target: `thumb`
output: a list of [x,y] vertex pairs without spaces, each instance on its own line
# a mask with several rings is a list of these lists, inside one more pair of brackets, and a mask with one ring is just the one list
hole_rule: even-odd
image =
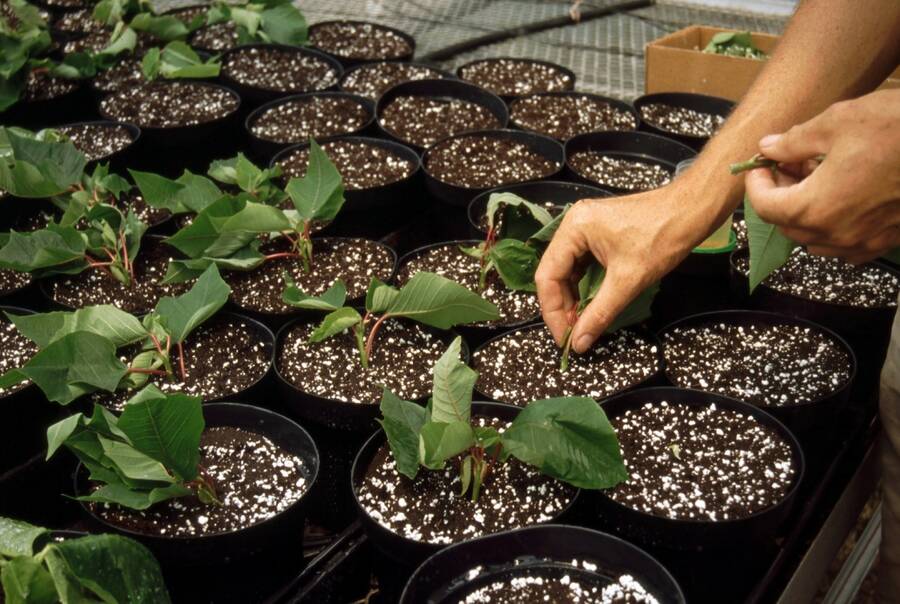
[[585,309],[577,321],[572,334],[573,349],[578,353],[583,353],[589,349],[633,299],[637,297],[643,288],[640,280],[634,276],[634,271],[617,271],[609,268],[599,290],[594,298]]
[[766,157],[782,163],[799,163],[817,156],[826,154],[832,146],[833,130],[830,124],[831,120],[827,112],[802,124],[796,125],[783,134],[771,134],[760,140],[759,145],[760,152]]

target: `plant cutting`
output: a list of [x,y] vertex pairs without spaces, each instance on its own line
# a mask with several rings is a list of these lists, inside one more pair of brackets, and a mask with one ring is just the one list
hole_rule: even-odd
[[54,539],[53,533],[48,529],[10,518],[0,517],[0,574],[5,602],[9,604],[39,604],[55,602],[128,602],[134,604],[167,604],[170,600],[158,563],[149,550],[134,540],[116,535],[87,535]]
[[151,81],[160,77],[169,79],[178,78],[213,78],[218,76],[221,66],[216,56],[204,61],[192,48],[182,41],[175,40],[168,43],[162,48],[151,48],[144,55],[141,61],[141,69],[145,78]]
[[720,32],[715,34],[702,52],[709,53],[741,57],[760,60],[765,60],[767,57],[766,53],[759,49],[753,42],[751,33],[748,31],[741,32]]
[[239,45],[255,42],[261,42],[300,46],[306,45],[308,36],[308,26],[303,14],[288,0],[255,0],[251,2],[214,2],[207,12],[205,25],[210,26],[230,22],[236,25]]
[[[141,319],[109,305],[86,307],[73,312],[54,312],[31,315],[7,315],[19,331],[35,343],[40,350],[21,367],[7,372],[0,378],[0,388],[8,388],[27,379],[35,383],[50,400],[65,405],[83,395],[98,391],[113,392],[119,389],[133,389],[145,385],[151,376],[182,382],[187,378],[183,342],[198,327],[217,312],[227,301],[230,289],[221,278],[216,267],[211,265],[197,280],[189,291],[177,297],[166,296],[160,299],[155,309]],[[119,349],[134,344],[130,361],[127,365],[119,356]]]
[[[284,301],[292,306],[309,310],[330,311],[310,335],[309,342],[314,343],[322,342],[350,329],[355,337],[361,365],[368,368],[378,332],[387,319],[409,319],[439,329],[447,329],[460,324],[497,319],[499,315],[496,307],[479,296],[450,280],[435,274],[422,272],[413,276],[406,285],[398,289],[373,279],[366,294],[365,315],[361,315],[355,308],[343,306],[346,298],[346,288],[342,282],[336,281],[327,292],[317,297],[307,295],[294,284],[288,275],[284,275],[287,286],[283,294]],[[371,329],[366,333],[371,322]]]

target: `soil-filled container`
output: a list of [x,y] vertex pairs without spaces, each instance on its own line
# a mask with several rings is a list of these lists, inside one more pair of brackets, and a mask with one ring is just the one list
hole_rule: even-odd
[[617,433],[630,478],[616,487],[588,494],[605,526],[642,545],[669,551],[696,552],[722,551],[772,544],[795,499],[805,468],[805,456],[795,436],[776,418],[757,407],[725,396],[678,388],[653,388],[633,391],[605,400],[601,405]]
[[343,91],[364,96],[375,102],[389,89],[404,82],[430,79],[456,79],[456,76],[449,72],[424,63],[397,61],[378,61],[378,62],[362,64],[347,70],[342,76],[339,83],[339,89]]
[[103,120],[66,124],[55,128],[68,137],[76,148],[84,154],[88,161],[88,170],[98,163],[108,164],[110,171],[122,174],[139,151],[141,142],[141,131],[139,127],[131,123]]
[[338,60],[345,68],[369,62],[390,60],[395,61],[410,61],[414,55],[416,44],[414,38],[401,30],[372,22],[348,20],[335,20],[315,23],[309,27],[309,42],[310,46]]
[[0,113],[0,122],[8,126],[18,126],[35,131],[65,123],[94,119],[96,115],[96,109],[89,88],[87,80],[75,80],[52,76],[47,73],[30,70],[26,78],[25,88],[20,99],[12,106]]
[[[287,413],[302,422],[311,432],[322,452],[323,472],[317,499],[316,521],[337,529],[355,516],[347,479],[353,459],[362,443],[375,430],[383,386],[405,399],[425,403],[431,392],[433,366],[456,334],[437,330],[403,320],[390,320],[385,322],[373,349],[368,370],[361,366],[354,336],[346,332],[319,344],[308,343],[309,334],[321,321],[321,315],[288,323],[277,334],[275,368],[277,388]],[[468,348],[464,348],[464,358],[468,358]]]
[[697,314],[672,323],[660,332],[666,364],[666,379],[673,385],[732,397],[765,409],[792,430],[806,447],[828,450],[839,431],[836,420],[849,398],[857,367],[855,355],[845,340],[827,328],[806,320],[770,312],[735,310]]
[[320,143],[322,139],[338,136],[358,135],[372,129],[374,122],[374,104],[366,98],[347,93],[330,91],[300,94],[274,100],[259,107],[248,115],[244,123],[251,153],[263,163],[268,163],[275,155],[293,145],[307,144],[312,137]]
[[731,257],[731,279],[734,293],[753,308],[778,312],[812,321],[827,327],[845,338],[854,350],[859,363],[858,390],[862,399],[868,398],[875,388],[888,349],[900,285],[900,272],[882,263],[874,262],[856,267],[839,259],[814,256],[801,249],[795,250],[788,262],[756,287],[752,295],[748,294],[749,251],[745,249],[735,251]]
[[605,533],[575,526],[548,524],[490,535],[452,545],[431,556],[415,572],[405,587],[399,604],[454,604],[471,599],[475,601],[560,602],[578,601],[585,596],[593,601],[649,601],[648,596],[661,603],[682,604],[686,601],[680,587],[670,573],[653,557],[629,542]]
[[[325,230],[329,234],[377,239],[386,235],[418,215],[422,201],[417,195],[421,163],[419,155],[411,149],[399,143],[370,137],[348,136],[317,140],[340,173],[344,188],[345,203],[338,216]],[[285,179],[304,176],[308,167],[309,143],[303,143],[285,149],[274,157],[270,165],[280,165]]]
[[723,98],[691,93],[672,92],[643,95],[634,100],[634,106],[641,118],[640,129],[676,140],[699,151],[723,124],[734,107],[734,102]]
[[344,70],[338,61],[322,53],[306,48],[276,44],[250,44],[231,49],[222,54],[220,80],[240,94],[243,101],[243,115],[268,102],[286,96],[302,93],[334,90]]
[[55,17],[50,24],[50,30],[53,38],[64,42],[82,37],[88,34],[103,30],[105,26],[98,21],[94,20],[92,16],[93,12],[91,8],[85,8],[62,13]]
[[576,76],[570,69],[557,64],[541,60],[507,57],[497,57],[471,61],[458,67],[456,71],[459,78],[489,90],[509,102],[521,96],[545,92],[570,91],[574,89]]
[[663,369],[662,348],[655,334],[640,328],[626,328],[600,338],[589,352],[581,355],[570,353],[568,370],[560,370],[561,352],[546,326],[541,324],[522,328],[496,337],[477,349],[473,355],[472,367],[480,374],[474,388],[481,398],[523,406],[534,400],[567,396],[587,396],[599,401],[614,394],[643,386],[658,384],[662,381]]
[[671,181],[678,163],[695,156],[696,152],[689,147],[668,138],[642,132],[599,132],[578,135],[568,140],[565,147],[567,172],[577,181],[602,187],[617,194],[634,193],[657,188]]
[[[421,469],[415,481],[398,474],[383,432],[379,430],[366,441],[354,461],[351,476],[354,501],[365,530],[376,551],[375,572],[384,591],[395,600],[412,571],[429,556],[451,544],[493,533],[559,520],[571,510],[579,496],[579,489],[543,475],[537,470],[513,458],[496,467],[481,492],[477,503],[459,497],[457,484],[458,464],[451,461],[443,472]],[[501,427],[514,420],[520,409],[510,405],[474,402],[472,406],[472,420],[486,426]]]
[[514,127],[536,132],[549,136],[563,142],[576,135],[601,131],[629,131],[637,129],[640,121],[636,110],[628,103],[608,97],[583,92],[563,91],[538,93],[515,99],[509,104],[510,124]]
[[421,151],[438,141],[452,135],[470,131],[505,128],[509,118],[506,105],[499,97],[477,86],[454,79],[429,79],[402,83],[391,88],[381,95],[376,105],[376,115],[379,129],[384,135]]
[[[301,310],[286,304],[281,297],[286,286],[283,275],[288,272],[297,286],[309,295],[321,295],[337,280],[341,280],[347,288],[347,305],[362,304],[372,277],[387,283],[394,275],[397,256],[393,249],[383,243],[361,238],[314,236],[311,241],[313,246],[311,269],[307,273],[297,257],[285,257],[268,260],[252,271],[227,271],[222,276],[232,289],[230,301],[239,311],[255,318],[276,331],[297,317],[310,316],[310,312]],[[286,251],[287,247],[281,243],[262,245],[263,253],[276,253]],[[312,313],[317,317],[321,317],[321,313]]]
[[237,93],[226,87],[202,81],[157,81],[139,86],[124,88],[106,97],[100,104],[100,113],[107,119],[124,121],[136,124],[141,128],[143,143],[138,165],[144,169],[157,170],[174,177],[179,176],[185,168],[198,173],[205,173],[211,160],[231,155],[236,145],[237,116],[242,102]]
[[[538,181],[501,186],[484,192],[476,196],[470,203],[467,211],[470,228],[471,236],[483,239],[487,234],[487,221],[486,210],[489,199],[492,194],[505,192],[512,193],[534,203],[539,203],[546,207],[551,214],[582,199],[599,198],[610,196],[609,192],[595,186],[561,181]],[[501,226],[501,235],[505,237],[511,234],[505,233]]]
[[[261,601],[278,589],[277,576],[283,581],[302,567],[304,525],[313,488],[320,473],[319,453],[311,437],[300,425],[283,416],[259,407],[233,403],[217,403],[204,406],[205,429],[201,442],[201,461],[215,484],[222,506],[204,504],[192,497],[166,501],[141,512],[113,506],[81,504],[89,521],[106,532],[116,532],[138,540],[150,549],[160,563],[173,597],[185,601]],[[85,472],[82,468],[76,475],[75,493],[84,495],[91,489]],[[242,455],[249,447],[253,455]]]

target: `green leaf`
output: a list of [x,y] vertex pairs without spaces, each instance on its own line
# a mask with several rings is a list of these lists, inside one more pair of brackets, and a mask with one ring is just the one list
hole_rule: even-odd
[[173,15],[162,15],[158,16],[147,13],[142,13],[135,16],[130,23],[130,27],[137,31],[147,32],[164,41],[179,40],[183,39],[191,32],[185,23]]
[[125,52],[132,52],[135,48],[137,44],[137,35],[135,31],[129,27],[125,27],[117,34],[115,33],[111,36],[109,44],[101,50],[98,54],[112,56],[113,57]]
[[394,301],[399,293],[397,289],[384,283],[377,278],[373,277],[367,291],[365,303],[365,307],[368,312],[377,314],[385,312]]
[[744,206],[750,256],[749,285],[750,293],[772,273],[783,265],[787,261],[797,244],[788,238],[776,227],[763,221],[755,211],[749,199],[745,198]]
[[18,556],[30,556],[35,553],[34,548],[36,541],[49,533],[47,529],[29,524],[29,523],[0,516],[0,556],[10,558]]
[[384,388],[380,406],[382,418],[379,422],[385,432],[389,446],[396,462],[397,471],[411,479],[416,477],[419,465],[418,459],[419,433],[426,420],[426,412],[424,408],[417,404],[400,399],[389,390]]
[[83,414],[79,413],[68,417],[50,426],[47,430],[47,438],[48,444],[47,453],[45,459],[49,460],[58,449],[84,424],[84,418]]
[[127,602],[133,604],[166,604],[170,601],[159,565],[148,549],[136,541],[117,535],[90,535],[76,539],[69,539],[50,545],[46,551],[46,562],[53,576],[67,575],[69,581],[74,580],[80,587],[107,602]]
[[154,311],[160,318],[167,331],[172,337],[174,343],[180,343],[197,327],[211,317],[226,303],[231,292],[230,288],[220,276],[218,269],[215,265],[211,265],[198,279],[188,292],[176,297],[166,296],[160,299]]
[[18,372],[35,383],[44,393],[49,400],[65,405],[82,395],[98,390],[113,392],[126,372],[126,367],[117,357],[115,344],[105,337],[89,332],[79,331],[64,336],[54,341],[31,358]]
[[434,470],[443,468],[447,460],[465,451],[474,444],[474,435],[471,425],[466,422],[455,421],[447,423],[431,421],[424,424],[419,433],[419,462],[427,468]]
[[163,487],[154,488],[148,491],[134,490],[121,483],[114,483],[104,485],[90,494],[76,498],[80,501],[103,503],[110,503],[137,510],[144,510],[163,501],[192,495],[192,491],[182,485],[176,483]]
[[142,340],[147,334],[140,321],[134,316],[111,305],[97,305],[83,308],[73,312],[54,312],[38,314],[18,315],[7,313],[9,319],[23,335],[32,341],[40,348],[44,348],[54,341],[64,336],[77,331],[90,332],[105,337],[119,347]]
[[128,443],[101,436],[96,437],[102,446],[104,456],[113,463],[118,474],[124,478],[133,481],[168,484],[175,482],[175,478],[168,472],[166,467],[159,461],[143,453]]
[[527,244],[515,239],[502,239],[492,246],[489,253],[491,261],[507,288],[514,291],[536,292],[536,287],[534,278],[540,259],[536,250]]
[[362,322],[362,318],[356,310],[350,307],[343,307],[329,313],[310,335],[309,341],[312,343],[317,343],[334,336]]
[[478,373],[461,361],[461,349],[462,341],[461,337],[456,337],[435,364],[433,371],[432,422],[459,422],[470,423],[471,414],[472,392]]
[[339,171],[314,139],[310,139],[309,145],[309,161],[306,175],[302,178],[291,178],[285,190],[290,197],[296,210],[303,219],[309,221],[313,220],[327,222],[334,219],[343,205],[344,201],[343,193],[344,189]]
[[150,48],[141,60],[141,70],[145,78],[152,81],[157,78],[160,72],[161,58],[161,50],[158,48]]
[[262,11],[261,15],[261,27],[271,41],[275,43],[296,46],[302,46],[307,43],[308,35],[308,28],[306,20],[300,11],[290,3],[285,3]]
[[529,243],[548,243],[552,239],[560,224],[561,224],[571,205],[567,205],[560,214],[555,217],[552,221],[548,223],[532,235],[528,240]]
[[166,209],[175,214],[193,212],[200,212],[223,196],[221,190],[208,178],[185,171],[176,181],[156,174],[129,170],[129,171],[146,203],[155,208]]
[[251,36],[255,35],[261,23],[261,17],[260,13],[254,10],[249,10],[233,6],[230,9],[230,17],[233,22],[246,29]]
[[200,438],[205,426],[201,405],[201,399],[178,393],[166,395],[153,386],[148,386],[126,404],[118,422],[118,428],[124,433],[136,449],[174,471],[180,480],[189,481],[196,478],[199,459]]
[[55,604],[59,601],[56,588],[50,574],[39,561],[33,558],[22,556],[8,561],[0,567],[0,580],[2,584],[6,604]]
[[[659,283],[654,283],[639,294],[614,320],[607,329],[607,333],[611,333],[646,320],[651,316],[652,302],[659,290]],[[606,274],[605,268],[596,263],[592,263],[587,268],[583,276],[578,283],[579,302],[577,310],[579,314],[584,310],[600,289]]]
[[6,128],[0,128],[10,147],[12,154],[6,161],[0,161],[0,189],[19,197],[32,198],[45,198],[64,193],[70,186],[80,182],[87,161],[84,155],[69,141],[59,142],[48,140],[40,140],[36,137],[23,135],[19,131]]
[[543,473],[581,488],[598,489],[609,488],[626,480],[628,476],[621,454],[615,432],[602,409],[593,399],[585,397],[566,397],[535,401],[524,408],[501,436],[504,452],[539,469]]
[[220,64],[214,60],[205,63],[192,48],[183,42],[177,40],[168,43],[162,51],[159,67],[159,73],[167,78],[210,78],[219,76]]
[[433,273],[418,272],[401,289],[385,313],[397,317],[405,317],[436,328],[445,329],[461,324],[493,320],[500,317],[495,305],[483,299],[477,294],[446,278]]
[[479,427],[481,426],[474,426],[473,429],[477,445],[487,450],[500,442],[500,432],[495,428],[491,426]]
[[528,213],[537,224],[538,228],[545,226],[551,222],[553,218],[546,208],[538,204],[529,201],[515,194],[508,192],[494,193],[489,196],[486,210],[486,214],[489,228],[493,229],[496,225],[499,210],[504,207],[521,209]]
[[27,233],[10,232],[6,243],[0,250],[0,268],[32,273],[39,277],[57,274],[76,274],[88,267],[85,256],[87,249],[85,239],[81,233],[72,227],[63,227],[52,224],[45,229]]
[[460,477],[461,486],[460,493],[460,497],[464,496],[468,491],[471,484],[473,469],[473,457],[469,455],[464,458],[461,466]]
[[289,273],[285,272],[283,278],[286,284],[286,288],[282,295],[282,299],[286,304],[300,308],[311,310],[332,311],[342,307],[346,299],[346,287],[343,282],[339,280],[335,281],[329,289],[320,296],[312,296],[302,291],[294,282]]

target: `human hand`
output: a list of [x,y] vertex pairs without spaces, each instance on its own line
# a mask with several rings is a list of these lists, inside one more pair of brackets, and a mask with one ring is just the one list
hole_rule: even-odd
[[[760,152],[766,157],[780,162],[778,173],[762,168],[749,171],[745,181],[747,194],[760,218],[779,227],[787,237],[807,247],[811,254],[841,257],[853,263],[862,263],[880,256],[900,244],[900,90],[886,90],[872,93],[854,100],[834,104],[818,116],[779,135],[770,135],[760,141]],[[824,160],[812,171],[808,159],[825,154]]]

